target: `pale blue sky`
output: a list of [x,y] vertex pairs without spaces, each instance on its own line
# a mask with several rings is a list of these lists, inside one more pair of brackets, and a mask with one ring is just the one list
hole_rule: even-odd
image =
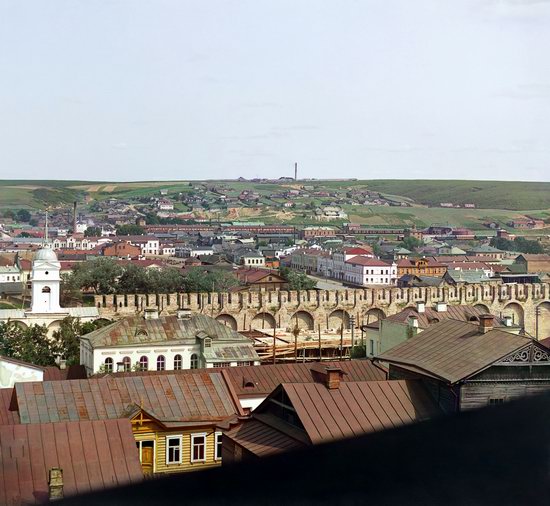
[[292,176],[294,160],[299,162],[302,177],[413,178],[453,178],[550,180],[550,0],[0,0],[0,178],[131,180]]

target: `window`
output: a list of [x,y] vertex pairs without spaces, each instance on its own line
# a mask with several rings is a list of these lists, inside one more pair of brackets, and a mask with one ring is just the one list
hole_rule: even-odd
[[148,369],[148,357],[146,356],[142,356],[139,360],[139,366],[140,370],[145,371],[149,370]]
[[112,373],[113,371],[113,360],[111,357],[107,357],[104,362],[105,370],[106,373]]
[[490,398],[489,400],[489,404],[492,405],[499,405],[504,403],[504,399],[503,397],[499,397],[497,398]]
[[206,434],[192,434],[191,437],[191,462],[204,462],[206,459]]
[[240,366],[251,366],[252,364],[252,362],[250,361],[245,361],[241,362],[238,362],[237,365]]
[[190,358],[190,368],[193,369],[197,369],[198,367],[198,357],[196,354],[192,354]]
[[180,436],[166,436],[166,464],[180,464],[182,461],[181,449],[182,437]]
[[215,460],[221,460],[222,456],[222,432],[216,432],[215,435]]
[[214,363],[213,366],[215,368],[219,368],[228,367],[232,364],[229,362],[220,362],[218,363]]
[[182,368],[182,356],[178,354],[174,356],[174,370],[181,370]]
[[163,355],[159,355],[157,359],[157,371],[164,371],[165,369],[165,358]]
[[131,361],[130,357],[126,356],[123,359],[123,368],[124,372],[128,372],[131,371]]
[[374,356],[374,340],[372,339],[370,339],[370,355],[373,356]]
[[51,291],[50,287],[47,286],[42,289],[42,293],[51,293]]
[[212,343],[212,339],[210,338],[204,338],[204,348],[211,348]]

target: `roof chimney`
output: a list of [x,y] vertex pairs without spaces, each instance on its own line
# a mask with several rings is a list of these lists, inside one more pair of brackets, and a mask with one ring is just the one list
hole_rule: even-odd
[[418,301],[416,304],[416,311],[419,313],[424,313],[425,311],[425,302],[421,301]]
[[63,499],[63,469],[55,467],[49,470],[48,477],[48,483],[49,501],[53,501]]
[[508,327],[512,327],[513,323],[513,317],[508,315],[504,317],[504,326]]
[[191,317],[191,310],[189,309],[178,309],[177,314],[177,318],[180,320],[189,320]]
[[327,366],[326,369],[325,384],[328,389],[338,389],[340,385],[341,378],[342,372],[343,372],[341,368],[334,366]]
[[481,334],[484,334],[492,330],[493,330],[493,322],[494,320],[493,315],[489,314],[483,314],[479,316],[479,330]]
[[154,320],[159,318],[159,313],[158,308],[154,307],[149,307],[151,308],[146,308],[144,312],[144,318],[147,320]]
[[436,311],[439,312],[446,312],[447,310],[447,304],[444,302],[438,302],[436,305]]
[[414,328],[418,328],[419,326],[418,317],[414,315],[410,315],[409,318],[410,326]]

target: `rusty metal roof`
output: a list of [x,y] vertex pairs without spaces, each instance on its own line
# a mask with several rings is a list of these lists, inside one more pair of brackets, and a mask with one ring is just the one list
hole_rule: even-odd
[[[444,320],[451,319],[468,322],[469,321],[478,321],[480,315],[488,313],[483,308],[470,305],[447,305],[445,311],[438,311],[434,308],[430,307],[426,307],[424,312],[419,312],[414,308],[407,308],[393,315],[389,316],[385,319],[396,322],[407,323],[410,317],[413,316],[418,318],[418,323],[420,328],[426,328],[433,324]],[[502,320],[496,316],[493,316],[493,326],[504,326]]]
[[48,473],[50,468],[57,467],[63,469],[64,497],[141,481],[143,475],[129,420],[110,420],[0,426],[0,504],[18,505],[43,503],[48,501]]
[[332,362],[312,363],[274,364],[270,365],[239,367],[232,367],[225,369],[239,397],[252,397],[269,395],[280,383],[303,383],[314,382],[320,379],[314,371],[318,366],[329,367],[339,367],[344,372],[343,381],[378,381],[387,379],[386,371],[369,360],[350,360]]
[[449,319],[432,325],[426,330],[389,350],[377,357],[378,360],[392,364],[411,366],[423,371],[427,374],[447,381],[452,384],[471,376],[511,353],[531,344],[531,339],[500,330],[494,329],[484,334],[480,333],[478,324]]
[[223,370],[229,380],[235,392],[239,398],[254,397],[262,397],[268,395],[281,383],[302,382],[312,382],[320,379],[313,370],[320,366],[327,367],[340,367],[344,373],[343,381],[378,381],[387,379],[387,371],[381,366],[367,359],[356,359],[343,361],[330,361],[303,363],[292,363],[250,366],[246,366],[204,369],[192,369],[172,371],[143,371],[112,373],[103,377],[123,377],[165,375],[210,374]]
[[162,423],[209,423],[223,420],[240,412],[240,404],[221,372],[213,373],[202,372],[197,374],[184,374],[110,377],[99,379],[18,383],[15,387],[17,403],[20,419],[23,424],[67,421],[98,420],[124,418],[137,406],[152,414]]
[[18,411],[10,411],[10,406],[14,390],[13,388],[4,388],[0,390],[0,425],[11,425],[20,423]]
[[260,416],[245,420],[239,425],[224,433],[224,437],[227,437],[257,456],[264,457],[278,453],[300,449],[308,446],[298,437],[292,437],[289,432],[280,430],[271,424],[263,422]]
[[[340,382],[339,387],[331,389],[320,383],[302,383],[282,384],[253,412],[250,418],[242,420],[240,424],[226,432],[225,436],[254,454],[260,457],[344,438],[359,436],[366,433],[389,429],[434,417],[441,413],[436,404],[419,381],[402,380],[398,381],[380,381]],[[299,419],[299,424],[290,424],[272,410],[271,398],[277,400],[280,406],[281,390],[285,393],[295,415]]]
[[146,319],[141,316],[134,316],[126,317],[107,326],[87,334],[82,338],[89,341],[93,348],[100,347],[134,345],[172,342],[195,343],[197,334],[201,332],[205,333],[215,341],[236,342],[244,343],[251,342],[249,339],[209,316],[199,314],[187,319],[179,319],[175,316],[161,316],[156,319]]
[[330,389],[319,383],[281,384],[313,445],[334,440],[392,428],[433,417],[441,413],[420,382],[407,380],[398,381],[354,382],[341,382],[338,388]]

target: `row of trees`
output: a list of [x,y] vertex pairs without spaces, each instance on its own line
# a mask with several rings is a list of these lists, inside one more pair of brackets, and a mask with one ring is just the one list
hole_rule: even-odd
[[544,248],[539,242],[532,240],[525,239],[524,237],[517,237],[513,240],[509,240],[501,237],[495,237],[490,240],[490,245],[501,250],[510,251],[514,251],[529,254],[539,254],[544,253]]
[[[135,293],[211,292],[223,292],[239,285],[239,281],[231,272],[223,271],[206,272],[200,267],[191,268],[184,274],[176,268],[149,269],[133,264],[122,266],[110,258],[102,257],[79,263],[74,266],[72,273],[62,277],[62,302],[66,304],[73,300],[81,300],[83,291],[90,291],[100,295],[116,293],[130,294]],[[305,290],[315,288],[317,282],[303,273],[294,271],[287,268],[281,268],[281,275],[288,281],[290,290]]]
[[203,269],[198,267],[190,269],[185,275],[177,268],[149,269],[133,264],[122,266],[110,258],[98,258],[76,264],[71,274],[62,276],[62,284],[63,302],[73,299],[81,298],[82,290],[91,291],[96,294],[127,293],[156,293],[225,291],[239,284],[235,276],[228,272],[218,271],[205,273]]
[[81,323],[78,319],[67,317],[61,322],[59,330],[55,331],[50,339],[47,335],[47,327],[35,325],[26,328],[14,321],[0,322],[0,355],[28,362],[40,366],[54,366],[58,358],[66,359],[67,365],[80,364],[79,338],[84,335],[112,322],[103,319],[90,322]]

